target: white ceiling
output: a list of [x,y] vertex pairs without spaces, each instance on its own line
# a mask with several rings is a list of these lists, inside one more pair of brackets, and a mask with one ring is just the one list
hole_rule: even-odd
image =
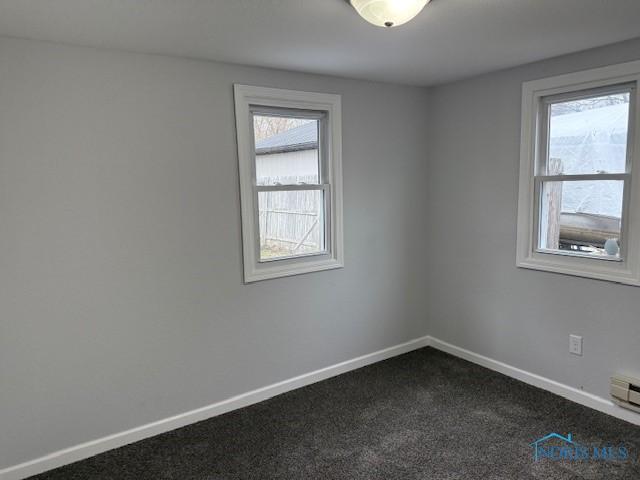
[[175,55],[407,84],[429,85],[640,36],[640,0],[433,0],[417,18],[404,26],[389,30],[371,26],[359,17],[345,0],[0,0],[0,35],[46,40],[80,45],[115,48],[132,51]]

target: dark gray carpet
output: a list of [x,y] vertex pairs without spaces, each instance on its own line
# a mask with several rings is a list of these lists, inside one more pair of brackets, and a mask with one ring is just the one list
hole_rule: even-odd
[[[476,479],[490,480],[553,479],[640,479],[640,428],[586,408],[504,376],[429,348],[425,348],[279,396],[259,404],[152,438],[34,477],[40,480],[112,479],[117,480],[174,479],[178,480],[267,479],[427,479],[431,480]],[[529,443],[551,432],[570,433],[582,444],[624,444],[631,453],[628,461],[534,461]]]

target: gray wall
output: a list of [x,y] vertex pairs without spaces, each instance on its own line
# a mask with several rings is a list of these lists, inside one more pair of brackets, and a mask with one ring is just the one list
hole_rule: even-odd
[[[609,376],[616,371],[640,376],[640,289],[606,282],[516,268],[515,261],[520,134],[521,84],[525,81],[640,58],[640,39],[633,41],[529,65],[431,89],[429,164],[427,216],[430,223],[426,293],[430,335],[506,363],[607,398]],[[584,335],[584,357],[568,355],[568,333]]]
[[[0,406],[0,469],[51,452],[195,408],[426,334],[424,296],[418,263],[426,234],[425,195],[427,94],[426,90],[148,55],[131,54],[8,39],[0,39]],[[240,216],[232,89],[233,82],[343,94],[346,268],[244,286],[241,275]]]

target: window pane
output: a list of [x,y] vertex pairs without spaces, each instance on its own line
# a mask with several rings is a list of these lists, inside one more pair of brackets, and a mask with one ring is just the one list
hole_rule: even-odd
[[315,184],[319,184],[319,148],[318,135],[320,122],[317,120],[284,116],[270,116],[254,114],[253,118],[255,142],[256,175],[257,185]]
[[551,104],[550,109],[549,134],[549,163],[547,167],[547,174],[561,174],[624,173],[626,168],[627,146],[627,135],[629,119],[629,111],[630,93],[619,93]]
[[259,192],[260,259],[265,260],[325,252],[324,192],[320,190],[304,190],[302,191],[281,191]]
[[545,249],[578,252],[599,256],[619,258],[619,245],[620,244],[624,181],[602,180],[600,181],[579,181],[543,182],[541,191],[540,226],[539,231],[541,248]]

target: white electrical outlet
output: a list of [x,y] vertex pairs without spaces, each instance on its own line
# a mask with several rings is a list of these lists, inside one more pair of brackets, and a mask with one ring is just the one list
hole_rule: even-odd
[[570,335],[569,344],[569,351],[571,354],[578,355],[582,356],[582,351],[583,341],[582,336],[574,335]]

